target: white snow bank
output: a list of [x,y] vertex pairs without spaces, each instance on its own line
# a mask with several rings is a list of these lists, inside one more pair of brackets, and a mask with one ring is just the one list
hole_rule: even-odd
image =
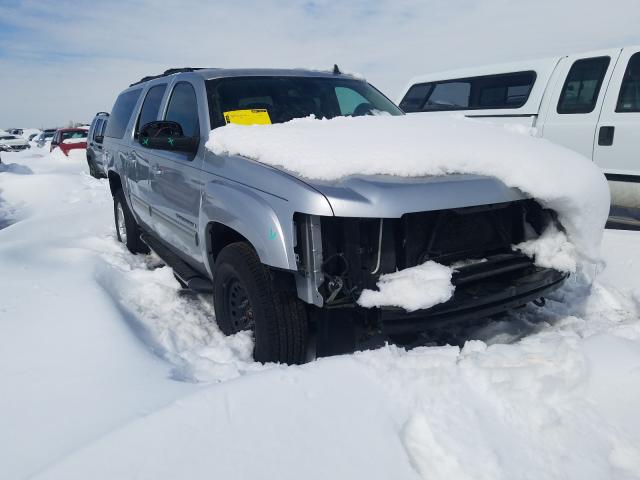
[[535,263],[540,266],[549,268],[553,268],[560,271],[575,273],[577,268],[577,257],[574,245],[569,242],[565,233],[557,229],[554,225],[550,225],[539,238],[521,243],[513,247],[530,257],[535,258]]
[[351,175],[383,174],[414,177],[460,173],[492,176],[535,197],[545,206],[556,210],[569,238],[582,258],[592,261],[599,260],[598,248],[609,209],[610,195],[605,177],[593,163],[579,154],[544,140],[501,127],[457,117],[408,115],[397,117],[390,116],[349,118],[341,117],[330,120],[298,119],[284,124],[243,126],[231,124],[211,131],[206,147],[217,154],[241,155],[313,179],[332,181]]
[[451,282],[453,272],[451,268],[432,261],[428,261],[420,265],[381,276],[377,284],[379,291],[364,289],[358,300],[358,304],[367,308],[385,306],[396,306],[401,307],[408,311],[413,311],[421,309],[426,309],[450,299],[454,291],[454,287]]

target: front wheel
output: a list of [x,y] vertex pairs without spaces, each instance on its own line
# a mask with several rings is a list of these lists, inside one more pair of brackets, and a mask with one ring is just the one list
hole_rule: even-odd
[[140,239],[141,230],[131,212],[128,206],[122,189],[118,189],[114,196],[114,217],[117,239],[122,243],[126,245],[130,252],[135,253],[149,253],[149,247]]
[[217,322],[223,332],[228,335],[244,330],[251,330],[254,335],[254,360],[261,362],[274,362],[292,364],[304,363],[306,356],[308,333],[307,317],[304,305],[297,297],[295,291],[288,291],[276,288],[270,270],[263,265],[254,249],[247,242],[238,242],[227,246],[219,254],[216,260],[213,280],[214,294],[214,306]]

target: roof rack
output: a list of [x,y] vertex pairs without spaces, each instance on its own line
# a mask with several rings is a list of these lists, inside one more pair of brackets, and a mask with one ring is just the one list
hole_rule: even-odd
[[172,68],[167,70],[163,73],[158,75],[148,76],[143,77],[142,79],[137,82],[130,84],[130,87],[155,79],[159,78],[178,73],[192,72],[198,70],[203,69],[199,67],[184,67],[182,68]]

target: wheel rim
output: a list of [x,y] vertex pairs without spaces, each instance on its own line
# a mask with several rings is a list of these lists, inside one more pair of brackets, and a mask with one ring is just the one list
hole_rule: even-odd
[[127,244],[127,237],[126,224],[122,204],[118,201],[116,211],[116,225],[118,232],[119,237],[121,242]]
[[233,277],[225,285],[225,301],[228,316],[235,332],[246,330],[255,330],[255,318],[254,311],[245,288],[238,278]]

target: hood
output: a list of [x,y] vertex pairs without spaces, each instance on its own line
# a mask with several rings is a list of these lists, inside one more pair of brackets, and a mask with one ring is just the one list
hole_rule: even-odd
[[[212,131],[205,146],[217,155],[240,155],[303,177],[325,194],[337,215],[342,211],[362,212],[359,207],[367,205],[381,209],[375,214],[382,216],[383,212],[422,208],[428,201],[449,203],[473,201],[471,197],[486,195],[491,198],[514,195],[505,186],[520,190],[543,205],[556,211],[570,238],[586,258],[598,258],[598,248],[609,211],[610,195],[606,180],[600,169],[584,156],[531,135],[532,131],[524,127],[492,125],[459,117],[430,116],[415,114],[398,116],[342,117],[329,120],[299,119],[282,124],[241,126],[230,124]],[[498,181],[474,178],[454,182],[446,177],[451,174],[476,175],[494,178]],[[368,176],[388,176],[402,179],[372,178]],[[440,189],[441,196],[429,193],[433,189]],[[359,209],[348,210],[353,204]],[[436,181],[428,177],[442,177]],[[403,207],[392,207],[402,202]]]
[[355,175],[336,181],[315,181],[307,179],[302,179],[326,197],[335,215],[343,217],[398,218],[407,213],[448,209],[507,202],[527,198],[525,194],[515,188],[510,188],[496,178],[474,175],[456,175],[404,178],[395,176],[369,176]]

